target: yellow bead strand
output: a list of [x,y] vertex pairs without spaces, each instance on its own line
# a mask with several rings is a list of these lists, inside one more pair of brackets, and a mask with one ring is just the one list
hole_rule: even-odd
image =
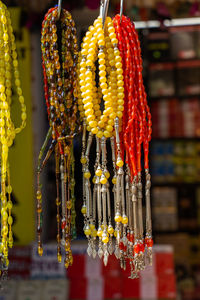
[[[10,184],[10,176],[8,162],[8,155],[9,149],[12,145],[15,137],[26,125],[26,107],[24,103],[24,99],[22,92],[19,76],[16,46],[9,12],[4,4],[0,0],[0,73],[0,134],[1,156],[1,228],[1,255],[3,258],[5,263],[8,264],[8,246],[13,247],[13,239],[11,225],[12,227],[13,220],[11,214],[12,205],[11,196],[12,188]],[[19,102],[21,106],[21,118],[22,122],[20,126],[16,128],[13,123],[11,117],[12,78],[12,72],[14,75],[14,80]]]
[[[79,101],[79,110],[83,116],[83,111],[87,121],[87,130],[90,131],[99,138],[105,137],[108,138],[114,134],[114,120],[117,116],[121,120],[123,115],[124,103],[123,73],[120,53],[118,49],[118,40],[116,39],[115,30],[111,18],[107,17],[105,24],[105,30],[104,30],[101,17],[97,18],[92,26],[90,26],[83,41],[82,45],[80,66],[79,70],[80,86],[82,101]],[[97,58],[98,58],[99,87],[96,86],[95,65]],[[101,98],[103,99],[104,107],[103,113],[100,109]]]

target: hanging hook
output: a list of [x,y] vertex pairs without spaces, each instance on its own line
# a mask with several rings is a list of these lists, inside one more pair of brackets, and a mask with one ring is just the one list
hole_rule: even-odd
[[[101,12],[100,16],[102,16],[102,23],[104,28],[106,18],[107,16],[109,4],[109,0],[102,0],[101,2],[102,8],[100,8],[100,14]],[[103,1],[103,5],[102,3]]]
[[122,20],[123,10],[124,4],[124,0],[120,0],[120,24]]
[[58,0],[58,18],[60,18],[61,11],[62,1],[63,0]]

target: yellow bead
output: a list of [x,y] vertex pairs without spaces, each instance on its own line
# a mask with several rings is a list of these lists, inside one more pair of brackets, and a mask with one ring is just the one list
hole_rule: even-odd
[[87,126],[87,131],[91,132],[89,131],[91,131],[91,127],[89,126]]
[[117,111],[117,116],[121,119],[123,115],[122,111]]
[[84,216],[87,212],[87,209],[85,205],[83,205],[81,209],[81,212]]
[[107,131],[112,132],[113,130],[113,126],[109,125],[107,125],[106,128]]
[[105,54],[103,52],[99,52],[98,54],[98,58],[101,59],[101,58],[105,59]]
[[117,68],[116,72],[118,72],[116,73],[122,75],[123,73],[123,72],[122,68]]
[[1,20],[3,24],[6,24],[7,23],[7,19],[6,19],[5,15],[1,15]]
[[115,49],[114,52],[115,56],[120,56],[120,51],[117,49]]
[[13,206],[12,202],[10,201],[8,201],[7,206],[8,210],[11,210]]
[[105,245],[106,244],[110,241],[109,240],[108,236],[102,236],[102,241]]
[[111,33],[115,32],[115,30],[113,26],[109,26],[108,28],[108,32]]
[[95,229],[95,225],[94,224],[90,224],[90,229],[93,230]]
[[123,167],[124,163],[122,159],[117,159],[116,165],[119,167]]
[[84,232],[85,235],[88,236],[91,234],[91,229],[89,227],[85,229]]
[[95,173],[96,176],[100,177],[102,175],[102,171],[100,167],[98,167]]
[[108,116],[113,112],[113,108],[111,107],[107,108],[104,112],[104,114]]
[[89,171],[85,171],[87,172],[84,172],[84,178],[89,179],[91,177],[91,173]]
[[106,83],[106,77],[101,76],[99,79],[100,82],[102,83]]
[[107,89],[102,89],[102,92],[103,96],[107,95],[108,93],[108,89],[106,88]]
[[38,252],[39,256],[42,256],[43,254],[43,248],[39,246],[38,248]]
[[124,100],[118,100],[117,103],[118,105],[123,106],[124,104]]
[[5,86],[1,84],[0,85],[0,93],[4,93],[5,89]]
[[100,65],[99,68],[100,71],[105,71],[106,68],[105,65]]
[[[91,109],[93,108],[93,104],[91,102],[87,102],[89,103],[84,104],[84,110],[88,111],[86,110]],[[87,114],[86,115],[87,117]]]
[[97,236],[100,237],[102,237],[103,232],[101,228],[99,228],[97,232]]
[[[114,59],[115,61],[115,57],[113,51],[113,49],[112,52],[108,55],[108,59],[111,66],[115,64],[115,62]],[[114,64],[111,64],[110,61],[114,61],[114,63]]]
[[104,123],[104,122],[100,120],[98,123],[98,126],[101,128],[103,128],[105,124]]
[[86,164],[87,162],[87,161],[86,157],[82,156],[80,161],[81,161],[82,164]]
[[106,123],[107,121],[107,116],[103,115],[100,117],[100,118],[103,123]]
[[93,184],[96,184],[97,180],[96,176],[94,176],[92,180]]
[[107,24],[110,25],[111,22],[111,26],[113,24],[112,21],[111,17],[108,16],[106,19]]
[[127,224],[128,222],[128,217],[124,215],[122,218],[122,224]]
[[27,115],[24,111],[21,115],[21,118],[24,122],[27,118]]
[[6,41],[7,42],[9,38],[7,33],[4,33],[3,36],[4,41]]
[[87,116],[87,121],[89,122],[94,120],[95,118],[95,116],[94,115],[91,115]]
[[117,108],[118,110],[119,111],[124,111],[124,106],[120,105],[119,104]]
[[91,131],[93,134],[97,134],[98,133],[98,129],[99,128],[95,127],[91,129]]
[[57,255],[58,264],[59,263],[63,262],[62,261],[62,256],[59,252]]
[[105,77],[106,76],[106,72],[102,70],[103,71],[99,71],[99,77],[102,77],[100,76]]
[[100,46],[104,46],[105,45],[105,41],[102,37],[102,39],[98,40],[98,45]]
[[103,174],[100,179],[100,183],[102,184],[106,184],[107,183],[107,179]]
[[[87,109],[85,112],[85,114],[87,117],[94,114],[94,110],[92,109]],[[94,126],[93,125],[93,127],[94,127]]]
[[37,191],[37,198],[39,201],[42,197],[41,191]]
[[108,87],[106,82],[102,82],[100,85],[101,89],[104,90],[108,88],[106,87]]
[[108,122],[109,125],[113,126],[114,124],[114,120],[113,119],[109,119]]
[[118,223],[122,221],[122,219],[121,215],[117,214],[115,216],[115,222],[119,222]]
[[103,132],[102,131],[98,131],[97,136],[98,138],[102,138],[103,136]]
[[109,115],[109,118],[114,120],[116,118],[116,114],[117,113],[113,112]]
[[84,112],[80,112],[80,118],[84,118],[85,117],[85,113]]
[[111,41],[112,44],[118,44],[118,42],[117,38],[112,38]]
[[69,211],[72,207],[72,201],[66,201],[66,206]]
[[104,136],[107,138],[111,137],[111,133],[109,131],[105,130],[104,132]]
[[97,230],[95,229],[91,231],[91,235],[92,237],[96,237],[97,235]]
[[108,232],[109,234],[113,234],[114,233],[114,229],[111,225],[109,226],[108,227]]
[[82,47],[81,54],[83,55],[87,55],[87,51],[88,50],[84,49],[85,47],[86,45],[84,43],[83,46],[84,47],[83,49]]
[[92,67],[93,65],[93,61],[88,59],[86,62],[86,65]]
[[107,179],[110,177],[110,174],[108,170],[107,170],[103,172],[105,173],[104,174]]
[[118,86],[118,92],[120,93],[124,93],[124,87],[122,86]]
[[124,81],[122,80],[118,80],[117,82],[117,86],[122,87],[124,86]]
[[91,128],[97,127],[97,122],[95,121],[91,121],[90,120],[89,125]]
[[110,39],[115,39],[116,37],[115,31],[111,32],[110,33],[109,35]]
[[117,178],[114,176],[112,180],[112,183],[115,184],[117,183]]
[[2,214],[2,218],[5,222],[8,218],[8,215],[6,211],[4,211],[4,213]]
[[112,68],[115,64],[115,60],[113,59],[114,60],[110,60],[109,63]]
[[99,60],[99,65],[105,65],[105,59],[101,58]]
[[8,219],[8,224],[11,225],[12,225],[13,221],[13,220],[12,216],[9,216]]

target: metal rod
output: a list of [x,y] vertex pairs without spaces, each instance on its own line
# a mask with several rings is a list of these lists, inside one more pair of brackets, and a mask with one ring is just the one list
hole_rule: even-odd
[[105,0],[104,2],[103,11],[102,22],[104,28],[106,18],[107,16],[109,4],[109,0]]
[[58,18],[60,18],[61,10],[62,6],[61,8],[62,4],[62,0],[58,0]]
[[100,17],[103,18],[104,4],[105,0],[101,0],[100,3]]
[[120,22],[121,24],[123,12],[124,0],[120,0]]

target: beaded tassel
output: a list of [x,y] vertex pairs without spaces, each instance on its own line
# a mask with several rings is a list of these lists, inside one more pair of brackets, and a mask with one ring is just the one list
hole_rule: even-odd
[[[0,145],[1,152],[0,156],[1,166],[1,231],[0,254],[2,269],[7,269],[9,263],[8,258],[8,247],[12,249],[13,243],[12,227],[13,219],[11,215],[12,203],[11,198],[12,188],[10,182],[10,175],[8,158],[9,150],[13,143],[16,135],[25,127],[27,115],[26,114],[26,107],[24,103],[24,99],[22,92],[19,76],[17,54],[15,40],[9,12],[4,4],[0,0],[0,74]],[[12,83],[13,73],[14,75],[14,80],[19,101],[21,108],[21,118],[22,122],[20,127],[16,128],[12,122],[11,115]]]
[[[59,20],[58,8],[51,8],[45,16],[42,26],[41,46],[42,54],[44,81],[45,97],[50,128],[40,152],[38,164],[37,217],[38,249],[39,256],[43,254],[41,237],[42,231],[42,197],[40,181],[40,175],[42,170],[46,164],[53,151],[55,151],[56,171],[56,188],[57,192],[56,201],[57,213],[56,217],[57,221],[57,249],[58,261],[61,262],[61,244],[65,249],[65,267],[67,268],[73,261],[70,243],[72,238],[76,236],[75,227],[75,221],[74,170],[73,139],[77,125],[76,119],[78,96],[77,73],[78,53],[75,24],[69,12],[62,9]],[[58,42],[57,26],[58,21],[61,25],[61,46]],[[44,153],[50,138],[52,138],[50,146],[42,163],[41,162]]]

